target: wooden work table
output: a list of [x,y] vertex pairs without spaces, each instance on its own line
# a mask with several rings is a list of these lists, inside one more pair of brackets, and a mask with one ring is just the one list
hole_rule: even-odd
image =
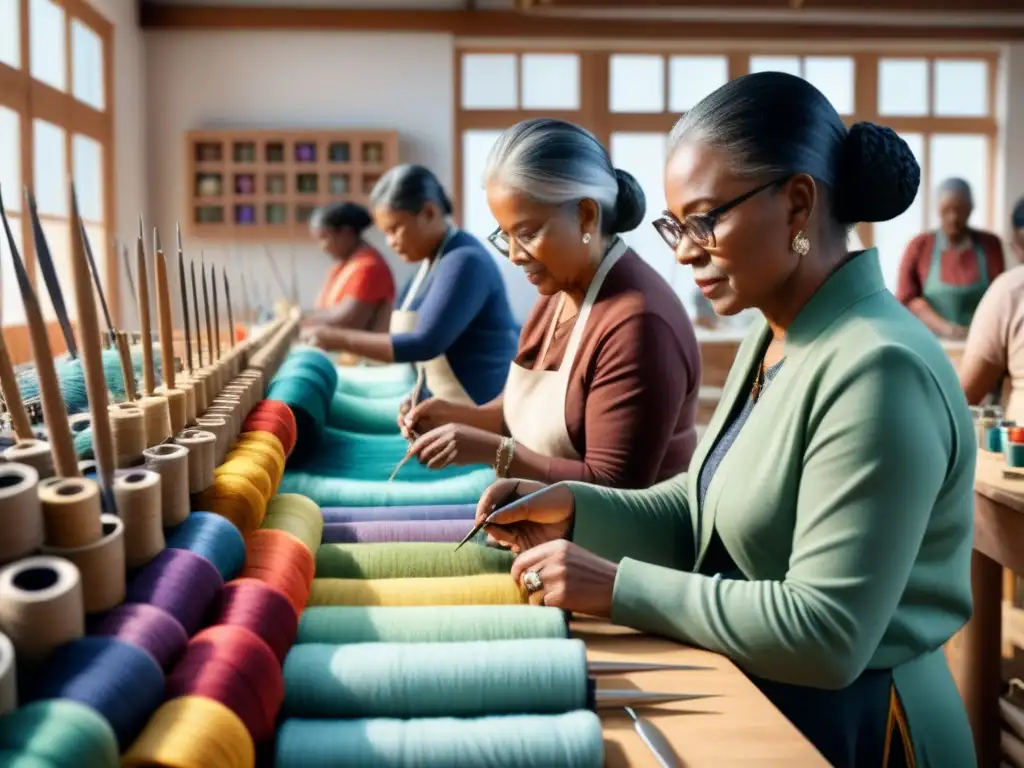
[[[828,765],[822,756],[741,672],[725,657],[595,620],[579,619],[572,623],[573,636],[585,641],[591,659],[709,666],[708,670],[638,673],[599,680],[600,688],[635,689],[654,692],[709,694],[710,698],[638,709],[638,713],[653,722],[673,745],[680,766],[687,768],[717,768],[748,765],[811,768]],[[607,768],[640,768],[659,765],[651,752],[635,732],[632,720],[622,711],[611,710],[603,715]]]
[[1024,478],[1007,477],[1003,474],[1007,468],[1002,454],[979,451],[975,482],[974,540],[971,567],[973,615],[963,632],[958,651],[958,680],[974,735],[979,768],[995,767],[1000,764],[1000,717],[998,703],[1002,684],[1001,671],[1003,568],[1024,576]]

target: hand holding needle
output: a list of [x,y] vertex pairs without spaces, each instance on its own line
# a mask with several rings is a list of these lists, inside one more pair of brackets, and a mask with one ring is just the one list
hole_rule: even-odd
[[[424,369],[421,367],[418,372],[415,386],[410,396],[410,410],[417,404],[421,395],[425,382],[425,376]],[[403,466],[412,458],[411,443],[410,448],[396,466],[387,481],[389,483],[393,481]],[[418,439],[419,435],[416,431],[410,429],[410,435],[413,440]]]

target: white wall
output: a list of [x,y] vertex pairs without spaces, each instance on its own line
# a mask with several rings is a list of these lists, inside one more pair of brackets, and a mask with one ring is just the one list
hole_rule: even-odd
[[[346,128],[395,129],[401,133],[400,159],[427,165],[450,189],[453,172],[453,40],[450,35],[352,34],[336,32],[180,32],[146,33],[146,67],[149,200],[145,218],[160,228],[169,243],[176,222],[186,220],[185,132],[192,129],[224,127]],[[233,258],[224,244],[185,242],[186,257],[204,247],[208,262],[228,264],[265,283],[275,295],[281,294],[261,250],[239,247]],[[312,305],[330,262],[310,240],[293,245],[303,306]],[[412,271],[387,251],[375,229],[369,237],[388,255],[400,284]],[[272,247],[283,272],[288,272],[289,245]]]
[[998,232],[1008,237],[1011,231],[1009,216],[1016,202],[1024,196],[1024,42],[1006,46],[1003,52],[998,105],[1001,128],[997,180],[996,220],[998,224]]

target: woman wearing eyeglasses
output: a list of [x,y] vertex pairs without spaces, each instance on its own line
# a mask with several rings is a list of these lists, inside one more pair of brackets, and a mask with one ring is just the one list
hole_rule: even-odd
[[479,502],[478,520],[488,517],[497,502],[534,492],[494,513],[490,536],[518,552],[512,571],[534,602],[591,615],[721,653],[733,660],[835,767],[924,766],[968,768],[976,764],[970,728],[942,648],[971,616],[970,572],[975,441],[969,410],[952,365],[935,337],[886,290],[876,251],[848,252],[847,235],[855,222],[891,220],[911,206],[921,175],[911,150],[892,130],[865,122],[847,128],[825,96],[803,79],[781,73],[760,73],[732,80],[689,111],[671,133],[665,185],[670,212],[659,226],[721,316],[754,307],[761,313],[740,349],[690,471],[642,492],[565,482],[541,489],[534,483],[498,480]]
[[402,165],[389,170],[371,191],[373,218],[392,249],[405,260],[421,266],[399,300],[397,309],[391,313],[390,331],[386,333],[318,326],[305,331],[305,339],[319,347],[385,363],[415,363],[424,373],[427,393],[466,406],[488,402],[501,393],[516,346],[516,329],[503,279],[488,249],[473,236],[449,223],[452,207],[444,189],[432,172],[420,165]]
[[482,460],[494,464],[500,475],[546,482],[578,480],[616,487],[643,488],[686,469],[696,442],[695,422],[701,371],[698,344],[683,305],[665,280],[624,244],[618,234],[635,229],[645,216],[644,196],[633,176],[612,167],[606,150],[590,133],[570,123],[549,118],[523,121],[505,131],[491,150],[485,175],[489,205],[500,227],[489,239],[495,248],[523,270],[540,295],[523,328],[519,347],[501,397],[483,407],[468,407],[436,398],[400,414],[400,425],[406,433],[419,432],[411,450],[430,468]]

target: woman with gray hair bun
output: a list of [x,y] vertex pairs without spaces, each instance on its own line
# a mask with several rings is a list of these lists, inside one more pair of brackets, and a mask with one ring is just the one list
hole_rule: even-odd
[[969,184],[961,178],[948,178],[940,184],[937,191],[940,226],[939,231],[919,234],[907,245],[900,267],[897,297],[905,305],[938,336],[953,339],[964,339],[982,297],[994,279],[1005,270],[1005,263],[1001,241],[996,235],[970,228],[967,223],[973,210],[973,195]]
[[497,451],[499,474],[519,478],[519,490],[565,480],[578,480],[611,487],[642,488],[686,470],[696,442],[695,422],[701,373],[699,348],[686,311],[668,283],[624,243],[619,234],[635,229],[644,219],[646,200],[635,178],[612,167],[607,151],[593,135],[572,123],[546,118],[521,122],[505,131],[491,150],[484,178],[489,206],[500,227],[489,237],[496,250],[522,269],[541,296],[524,324],[519,346],[501,397],[483,407],[465,407],[435,399],[402,414],[402,429],[427,432],[412,445],[420,460],[431,466],[448,455],[462,461],[465,445],[491,439]]

